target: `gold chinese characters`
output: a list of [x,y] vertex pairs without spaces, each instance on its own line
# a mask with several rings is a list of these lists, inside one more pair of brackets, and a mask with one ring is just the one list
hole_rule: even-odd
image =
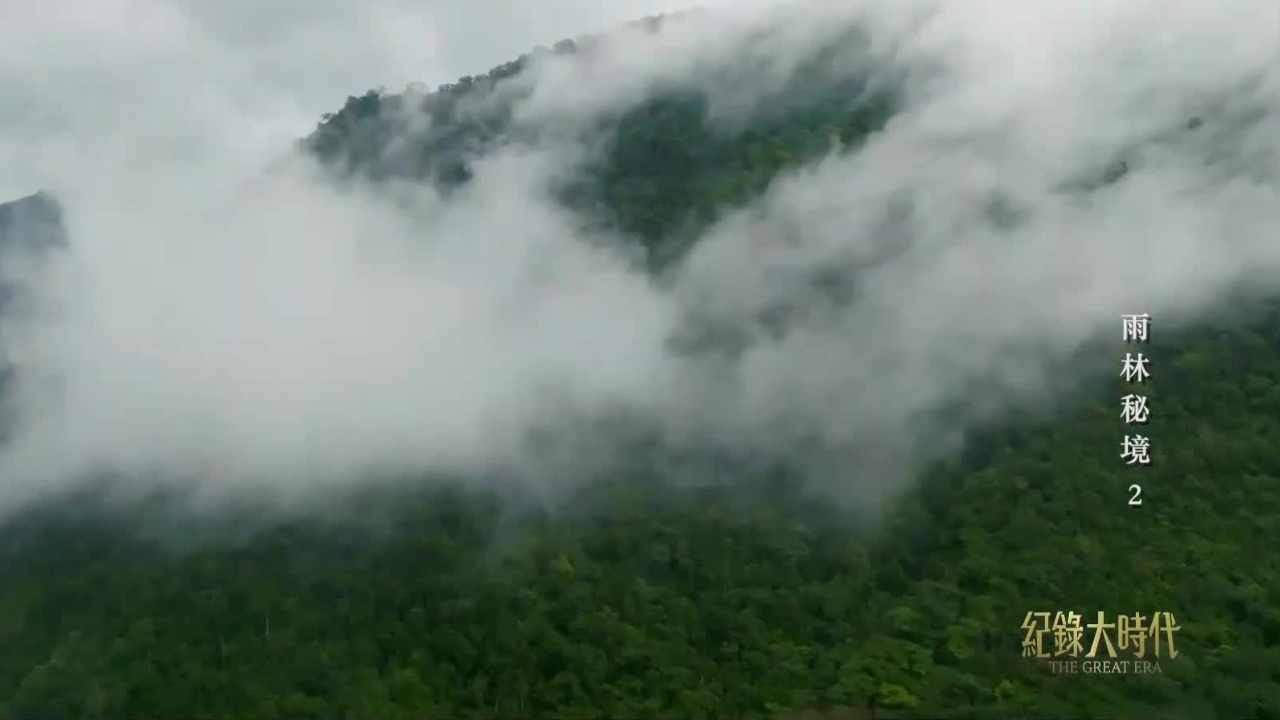
[[1099,610],[1090,622],[1085,615],[1072,611],[1029,611],[1022,622],[1023,635],[1022,652],[1024,657],[1048,661],[1054,673],[1116,674],[1160,672],[1159,659],[1175,660],[1179,655],[1174,638],[1181,627],[1171,611],[1156,611],[1149,614],[1140,613],[1118,614],[1109,619],[1106,612]]

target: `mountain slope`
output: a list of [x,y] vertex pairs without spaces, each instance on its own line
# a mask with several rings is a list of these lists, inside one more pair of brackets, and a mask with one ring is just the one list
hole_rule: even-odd
[[[302,521],[235,538],[214,522],[208,541],[175,547],[166,528],[150,528],[145,510],[34,513],[0,531],[0,713],[6,716],[375,717],[1228,717],[1280,717],[1280,560],[1266,551],[1280,541],[1280,305],[1250,299],[1194,326],[1160,324],[1145,352],[1158,360],[1150,434],[1158,439],[1152,468],[1126,468],[1118,457],[1123,426],[1115,400],[1125,391],[1108,361],[1074,399],[1050,413],[1020,413],[969,437],[963,454],[933,467],[875,523],[805,492],[796,468],[721,468],[730,481],[690,487],[669,457],[639,458],[554,510],[460,487],[361,498],[335,519]],[[841,145],[854,149],[888,120],[893,103],[835,82],[729,133],[705,119],[705,97],[681,92],[648,101],[599,129],[603,150],[565,190],[565,203],[644,243],[658,271],[674,262],[718,210],[756,196],[776,174]],[[425,96],[373,93],[352,99],[304,143],[309,150],[348,172],[419,178],[459,188],[475,151],[518,135],[504,115],[460,119],[463,98],[521,70],[518,62]],[[1058,675],[1023,655],[1021,623],[1029,611],[1095,613],[1173,612],[1181,626],[1177,659],[1162,659],[1159,675]],[[438,115],[417,143],[388,153],[387,136],[410,102]],[[1124,346],[1104,341],[1090,352],[1120,359]],[[1145,490],[1141,508],[1124,504],[1137,477]],[[1116,183],[1122,168],[1098,173]]]
[[[722,211],[757,197],[780,172],[795,169],[841,145],[852,146],[882,127],[893,114],[893,91],[869,74],[855,78],[822,70],[836,47],[855,40],[843,35],[832,47],[816,48],[796,72],[797,79],[772,95],[768,107],[751,109],[740,121],[729,123],[711,116],[714,110],[706,87],[678,88],[604,116],[595,124],[576,130],[575,142],[598,148],[563,190],[565,203],[611,230],[636,237],[659,268],[681,257],[690,241]],[[484,76],[466,77],[427,94],[413,88],[399,94],[376,90],[350,97],[339,111],[327,116],[301,146],[337,171],[383,180],[397,178],[427,179],[446,189],[465,184],[470,176],[469,164],[503,147],[534,142],[557,129],[513,118],[513,107],[531,92],[520,80],[540,58],[584,54],[590,63],[592,38],[577,42],[568,40],[494,69]],[[662,25],[657,18],[648,20],[650,32],[657,32]]]

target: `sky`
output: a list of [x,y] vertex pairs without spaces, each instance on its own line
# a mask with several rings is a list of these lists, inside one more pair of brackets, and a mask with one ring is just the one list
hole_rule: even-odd
[[[721,108],[748,108],[779,88],[809,51],[857,21],[871,32],[871,48],[843,60],[852,74],[868,64],[903,80],[904,110],[858,154],[836,153],[775,181],[765,196],[717,221],[666,284],[637,271],[615,238],[583,237],[579,222],[552,200],[550,187],[585,151],[562,140],[477,159],[472,186],[446,199],[425,188],[336,191],[303,161],[279,162],[324,113],[372,87],[430,86],[487,70],[533,48],[679,7],[648,3],[569,0],[532,6],[505,2],[188,2],[184,0],[54,0],[0,10],[0,199],[51,189],[66,205],[70,248],[45,265],[4,257],[0,270],[29,290],[29,306],[0,324],[0,343],[20,367],[10,406],[12,435],[0,450],[0,511],[14,511],[105,472],[134,492],[177,485],[209,498],[265,497],[292,504],[404,473],[519,474],[544,487],[574,476],[602,450],[601,418],[635,414],[657,424],[673,444],[805,455],[854,497],[875,497],[908,483],[921,461],[948,448],[964,425],[928,422],[941,409],[967,402],[970,422],[1017,401],[1050,400],[1054,368],[1129,312],[1194,316],[1241,282],[1273,283],[1280,267],[1280,6],[1271,0],[1210,3],[953,0],[762,1],[719,3],[656,36],[617,31],[590,62],[552,57],[514,81],[528,93],[516,110],[521,122],[572,125],[630,106],[677,82],[703,88]],[[800,296],[817,270],[860,267],[856,302],[810,306],[780,334],[754,329],[740,355],[692,360],[671,350],[692,315],[751,328],[758,314]],[[1071,191],[1123,155],[1132,171],[1122,182],[1089,195]],[[724,88],[714,71],[750,58],[762,71]]]
[[589,0],[553,0],[532,6],[495,0],[428,2],[378,0],[360,5],[333,0],[260,3],[235,0],[213,3],[179,0],[55,0],[47,3],[10,5],[0,11],[0,79],[5,95],[0,101],[0,150],[7,165],[0,177],[0,197],[20,196],[45,180],[51,163],[74,162],[74,154],[113,141],[125,147],[143,137],[178,145],[205,140],[254,164],[314,127],[323,113],[338,109],[347,96],[380,86],[395,90],[417,81],[431,87],[485,71],[537,46],[605,30],[634,19],[672,9],[663,2],[602,3]]

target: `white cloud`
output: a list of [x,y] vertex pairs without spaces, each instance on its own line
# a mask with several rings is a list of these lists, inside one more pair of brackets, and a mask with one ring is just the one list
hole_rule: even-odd
[[[487,471],[529,466],[531,428],[618,407],[663,420],[673,439],[765,448],[811,438],[893,475],[848,483],[899,481],[928,437],[917,421],[988,379],[1008,397],[1035,393],[1049,367],[1123,312],[1193,312],[1235,281],[1280,268],[1279,10],[1268,0],[1208,4],[1047,2],[1032,6],[986,0],[921,3],[739,2],[657,37],[625,33],[587,68],[563,58],[539,65],[521,115],[530,122],[570,123],[634,102],[663,84],[725,77],[715,69],[752,56],[753,81],[712,89],[739,107],[787,80],[800,58],[857,17],[877,33],[871,56],[908,79],[909,108],[859,155],[837,156],[777,182],[766,198],[712,228],[669,288],[659,289],[601,243],[583,243],[578,222],[550,201],[548,181],[576,156],[559,145],[501,154],[477,165],[474,186],[448,201],[418,188],[407,210],[365,191],[336,192],[299,167],[259,170],[350,93],[479,73],[530,48],[661,10],[641,3],[561,2],[538,9],[492,2],[446,5],[303,3],[65,2],[19,7],[0,29],[0,189],[15,197],[41,186],[55,189],[68,207],[73,249],[43,281],[43,315],[7,326],[6,344],[26,363],[19,431],[0,459],[0,501],[12,507],[96,469],[220,490],[269,487],[307,493],[318,485],[365,481],[373,471]],[[671,355],[670,340],[691,308],[720,321],[740,321],[799,294],[815,271],[865,263],[851,306],[812,305],[780,335],[762,333],[737,359],[693,364]],[[1133,170],[1124,181],[1088,198],[1065,192],[1124,155]],[[1021,218],[1011,226],[992,220],[993,202]],[[1182,129],[1193,114],[1206,122],[1195,134]]]

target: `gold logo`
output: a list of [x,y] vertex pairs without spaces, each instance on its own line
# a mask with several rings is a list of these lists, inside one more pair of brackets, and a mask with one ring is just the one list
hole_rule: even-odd
[[1109,620],[1106,611],[1097,611],[1091,622],[1082,614],[1071,611],[1029,611],[1021,626],[1025,634],[1022,645],[1022,657],[1044,661],[1054,673],[1073,674],[1142,674],[1162,672],[1159,663],[1160,659],[1175,660],[1179,654],[1174,640],[1181,627],[1171,611],[1157,611],[1148,615],[1140,613],[1118,614]]

